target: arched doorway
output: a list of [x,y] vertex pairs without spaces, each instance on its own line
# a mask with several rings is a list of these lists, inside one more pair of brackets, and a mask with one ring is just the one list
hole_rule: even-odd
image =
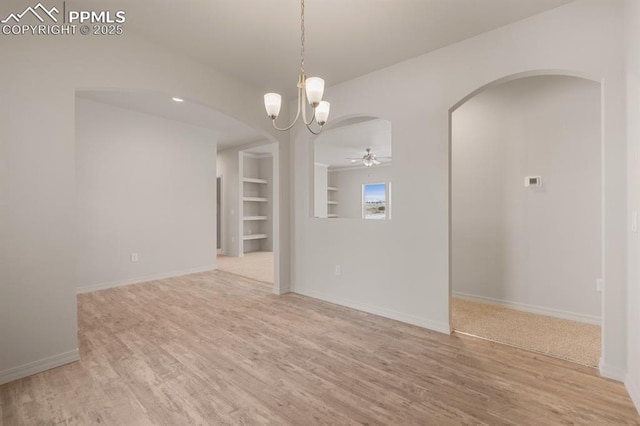
[[450,306],[452,329],[596,367],[600,359],[602,294],[596,283],[601,282],[603,272],[602,246],[603,236],[600,84],[588,79],[554,73],[533,74],[529,73],[505,78],[477,90],[450,109]]

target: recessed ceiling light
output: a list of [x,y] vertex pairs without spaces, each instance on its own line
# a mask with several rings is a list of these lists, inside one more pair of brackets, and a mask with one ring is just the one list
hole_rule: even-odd
[[180,103],[184,102],[184,99],[176,97],[173,97],[172,100],[176,102]]

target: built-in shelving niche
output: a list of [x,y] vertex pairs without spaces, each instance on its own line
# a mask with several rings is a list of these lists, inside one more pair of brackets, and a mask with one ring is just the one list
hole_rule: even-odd
[[240,183],[242,195],[242,223],[239,237],[243,245],[243,253],[254,251],[273,251],[272,229],[273,195],[272,179],[273,173],[273,156],[266,154],[257,154],[242,152],[240,157],[242,174]]

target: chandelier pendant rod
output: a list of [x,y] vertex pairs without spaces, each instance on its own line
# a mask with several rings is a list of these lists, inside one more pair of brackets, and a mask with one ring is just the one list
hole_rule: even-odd
[[[277,115],[276,117],[272,117],[272,122],[273,126],[276,130],[283,131],[287,131],[289,130],[295,125],[299,118],[301,113],[301,99],[300,93],[303,89],[299,87],[298,90],[298,100],[297,111],[295,119],[293,120],[291,124],[283,128],[278,127],[276,123],[276,121]],[[303,106],[302,106],[303,109],[305,107]]]
[[300,37],[301,42],[300,55],[300,67],[301,83],[304,83],[305,74],[304,65],[304,55],[305,51],[304,47],[305,39],[305,31],[304,8],[304,0],[301,0],[301,39]]

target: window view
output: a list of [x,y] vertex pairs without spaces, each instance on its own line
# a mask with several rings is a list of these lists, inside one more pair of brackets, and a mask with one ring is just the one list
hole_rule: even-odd
[[388,187],[387,183],[377,183],[375,184],[363,184],[363,219],[389,219]]

